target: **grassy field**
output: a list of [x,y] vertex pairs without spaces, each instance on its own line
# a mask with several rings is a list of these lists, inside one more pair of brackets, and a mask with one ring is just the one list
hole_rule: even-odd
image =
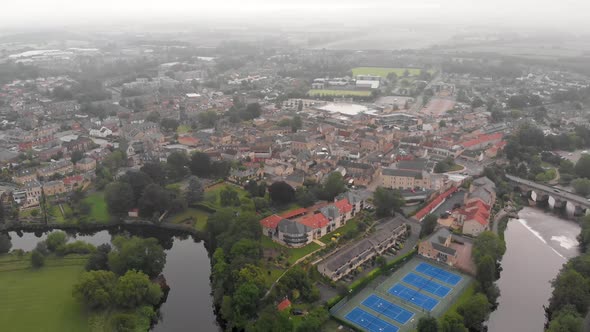
[[371,92],[369,91],[344,90],[317,89],[312,89],[314,90],[309,90],[307,94],[312,97],[317,96],[336,96],[336,97],[340,96],[367,97],[371,96]]
[[83,272],[86,259],[73,260],[52,258],[47,260],[47,266],[37,270],[29,268],[29,261],[24,259],[8,261],[12,256],[3,256],[0,265],[5,267],[12,266],[13,270],[0,272],[0,322],[2,322],[2,330],[9,331],[35,332],[40,331],[48,332],[75,331],[89,331],[88,316],[72,296],[72,287],[76,283],[81,272]]
[[182,212],[176,215],[172,218],[171,222],[179,224],[188,219],[192,219],[194,222],[193,226],[200,231],[204,231],[207,224],[209,214],[207,212],[197,209],[189,208]]
[[95,192],[90,195],[83,200],[87,202],[91,205],[90,218],[90,220],[105,223],[110,221],[110,217],[105,199],[104,198],[104,192]]
[[362,75],[370,75],[379,76],[385,78],[391,73],[395,73],[398,77],[402,77],[407,69],[410,76],[416,76],[420,74],[421,69],[417,68],[400,68],[378,67],[357,67],[352,69],[353,76]]
[[186,125],[180,125],[177,129],[177,134],[184,134],[189,132],[193,129],[190,126]]
[[220,183],[206,189],[204,196],[204,201],[207,202],[212,203],[213,207],[220,208],[222,207],[220,203],[219,193],[226,187],[230,186],[237,191],[240,199],[246,198],[248,194],[243,188],[229,184],[225,183]]

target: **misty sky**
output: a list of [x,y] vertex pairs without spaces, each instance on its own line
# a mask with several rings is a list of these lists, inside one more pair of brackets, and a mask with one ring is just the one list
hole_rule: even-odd
[[191,0],[2,0],[0,15],[0,26],[14,25],[27,26],[41,25],[93,24],[126,21],[159,20],[166,21],[199,19],[208,20],[228,20],[239,19],[247,21],[259,21],[265,19],[275,21],[286,20],[297,21],[297,17],[305,16],[307,22],[315,20],[332,22],[343,19],[361,22],[367,19],[402,23],[413,22],[417,24],[432,22],[441,23],[479,24],[533,26],[551,28],[556,27],[574,31],[580,28],[590,28],[590,0],[354,0],[219,0],[215,1]]

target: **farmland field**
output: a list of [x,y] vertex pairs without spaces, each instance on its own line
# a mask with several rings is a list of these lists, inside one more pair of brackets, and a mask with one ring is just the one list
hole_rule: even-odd
[[408,70],[410,76],[416,76],[420,74],[421,69],[417,68],[399,68],[377,67],[357,67],[352,69],[353,76],[362,75],[370,75],[379,76],[384,78],[391,73],[395,73],[398,77],[402,77],[405,71]]
[[310,96],[346,96],[369,97],[372,93],[369,91],[343,90],[316,89],[312,90],[309,90],[307,94]]

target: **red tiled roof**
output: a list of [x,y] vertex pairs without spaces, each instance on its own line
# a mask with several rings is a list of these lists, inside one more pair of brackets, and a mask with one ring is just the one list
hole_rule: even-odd
[[83,177],[80,175],[73,175],[75,176],[65,177],[63,181],[65,185],[68,185],[76,182],[80,182],[83,181]]
[[349,202],[348,199],[344,198],[344,199],[338,201],[334,203],[334,206],[336,206],[341,214],[343,214],[352,211],[352,206]]
[[502,133],[494,133],[496,134],[486,135],[482,135],[478,136],[478,138],[466,141],[460,144],[464,147],[469,147],[473,146],[490,141],[502,139],[503,135]]
[[297,221],[299,223],[307,226],[313,229],[315,229],[322,228],[328,225],[329,221],[322,213],[317,213],[317,214],[306,216],[302,218]]
[[291,306],[291,302],[287,299],[285,299],[277,305],[277,307],[278,311],[282,311],[290,307]]
[[288,219],[305,214],[306,212],[307,214],[307,209],[303,208],[299,208],[294,210],[286,212],[282,214],[281,215],[282,218],[287,219]]
[[277,215],[272,215],[270,216],[265,218],[261,220],[260,219],[260,223],[263,227],[268,228],[275,228],[279,225],[278,224],[283,218]]
[[422,219],[433,210],[449,196],[457,190],[457,187],[451,187],[451,188],[442,194],[438,196],[433,200],[426,205],[426,206],[416,213],[415,217],[418,221]]
[[474,220],[481,224],[483,226],[487,226],[488,222],[487,218],[482,215],[479,210],[475,210],[466,214],[465,220]]

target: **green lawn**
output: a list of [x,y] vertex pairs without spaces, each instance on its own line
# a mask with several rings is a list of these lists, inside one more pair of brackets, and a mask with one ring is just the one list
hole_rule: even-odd
[[188,219],[192,219],[194,222],[194,227],[200,231],[204,231],[207,224],[209,214],[202,210],[193,208],[189,208],[182,212],[172,217],[171,222],[174,223],[179,224]]
[[289,264],[294,264],[297,260],[314,251],[321,248],[317,243],[313,242],[303,247],[299,248],[290,248],[282,245],[273,241],[268,236],[262,236],[261,243],[263,248],[269,248],[281,250],[287,256],[287,260]]
[[312,89],[314,90],[309,90],[307,94],[312,97],[317,96],[348,96],[367,97],[371,96],[371,91],[367,91],[345,90],[341,90],[319,89]]
[[189,132],[193,129],[190,126],[186,125],[180,125],[177,129],[177,134],[184,134]]
[[95,192],[90,195],[83,200],[87,202],[91,205],[91,209],[89,217],[91,221],[95,221],[105,223],[110,221],[110,217],[105,199],[104,198],[104,192]]
[[357,225],[360,221],[355,218],[350,220],[343,226],[327,234],[321,238],[319,240],[324,243],[328,244],[332,242],[332,237],[335,237],[335,234],[341,234],[338,236],[336,236],[336,238],[340,237],[350,231],[356,228],[358,226]]
[[290,264],[294,264],[297,260],[312,252],[321,248],[317,243],[313,242],[301,248],[290,248],[288,249],[289,255],[288,261]]
[[385,78],[391,73],[395,73],[399,78],[403,77],[405,71],[407,70],[410,76],[416,76],[420,74],[421,69],[417,68],[400,68],[378,67],[357,67],[352,69],[353,76],[362,75],[370,75],[379,76]]
[[0,320],[4,331],[34,332],[41,331],[47,332],[78,331],[89,331],[88,316],[72,296],[72,287],[77,281],[80,274],[84,270],[83,265],[87,259],[78,260],[76,264],[61,266],[51,266],[62,261],[72,262],[66,259],[47,259],[48,266],[35,270],[28,268],[28,260],[22,259],[14,262],[3,261],[2,265],[12,264],[17,270],[0,272]]
[[444,315],[452,312],[456,312],[459,307],[464,303],[470,299],[474,294],[475,296],[475,283],[471,282],[463,291],[460,296],[456,299],[448,309],[442,316],[444,316]]
[[[52,205],[49,210],[49,214],[54,217],[54,221],[60,223],[65,223],[66,221],[65,217],[62,213],[58,205]],[[62,204],[63,209],[66,216],[69,212],[71,216],[72,208],[67,204]]]
[[225,183],[220,183],[206,189],[204,196],[204,203],[210,203],[213,207],[218,208],[222,208],[220,201],[219,194],[225,187],[230,187],[237,191],[240,199],[246,198],[248,194],[247,191],[240,187]]

